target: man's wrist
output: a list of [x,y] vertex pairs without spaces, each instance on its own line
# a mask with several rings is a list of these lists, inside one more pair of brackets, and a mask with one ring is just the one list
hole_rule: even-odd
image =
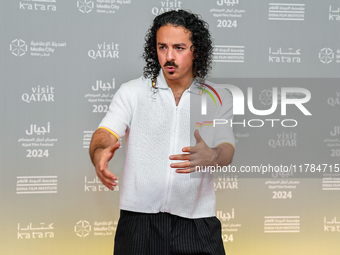
[[216,148],[211,148],[213,152],[213,156],[212,165],[216,166],[218,163],[219,158],[220,154],[221,153],[220,148],[218,148],[214,147]]
[[98,147],[97,148],[96,147],[92,153],[92,162],[95,167],[97,165],[95,164],[96,162],[97,155],[101,153],[104,149],[105,148]]

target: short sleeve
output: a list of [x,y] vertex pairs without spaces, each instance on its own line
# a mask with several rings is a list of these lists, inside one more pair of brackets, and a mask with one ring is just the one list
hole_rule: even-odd
[[218,89],[218,91],[221,96],[222,106],[217,107],[214,118],[214,127],[213,148],[223,143],[230,143],[235,148],[235,140],[232,126],[233,114],[233,100],[231,94],[228,89]]
[[119,139],[125,135],[127,130],[130,126],[132,117],[132,103],[133,105],[132,95],[130,90],[128,84],[123,84],[117,91],[114,96],[105,117],[102,120],[98,128],[103,128],[107,130]]

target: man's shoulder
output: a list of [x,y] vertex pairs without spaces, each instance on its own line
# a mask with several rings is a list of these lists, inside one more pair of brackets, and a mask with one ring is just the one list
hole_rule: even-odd
[[128,100],[132,102],[137,102],[141,95],[147,95],[152,92],[151,91],[152,83],[150,79],[147,79],[143,77],[139,77],[139,78],[131,80],[120,85],[117,90],[114,96],[114,101],[121,100]]
[[151,86],[151,79],[145,78],[142,75],[141,77],[131,80],[122,84],[120,88],[123,89],[127,89],[131,91],[140,90],[144,90],[146,87]]

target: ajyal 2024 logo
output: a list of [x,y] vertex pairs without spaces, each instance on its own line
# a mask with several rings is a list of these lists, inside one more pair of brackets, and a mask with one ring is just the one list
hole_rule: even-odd
[[[253,89],[250,87],[247,88],[247,102],[248,110],[253,114],[259,116],[268,116],[275,112],[279,103],[281,107],[281,116],[287,116],[287,105],[294,105],[306,116],[310,116],[312,115],[303,104],[307,103],[311,99],[311,95],[310,91],[304,88],[294,87],[282,87],[279,92],[277,87],[272,87],[272,103],[270,109],[262,110],[255,109],[253,102]],[[241,89],[234,85],[228,84],[218,84],[210,85],[198,82],[201,93],[201,115],[207,115],[207,95],[209,95],[217,107],[217,103],[212,93],[213,92],[217,97],[222,107],[223,103],[216,89],[228,89],[232,95],[233,99],[233,115],[245,115],[245,97]],[[268,118],[264,119],[250,119],[248,120],[244,119],[241,121],[236,122],[231,119],[215,119],[209,124],[214,127],[217,125],[223,125],[227,124],[231,126],[240,125],[244,127],[261,127],[268,124],[274,127],[279,123],[283,127],[294,127],[298,125],[298,121],[295,119],[287,119]],[[278,95],[280,95],[280,101]]]
[[[207,100],[206,93],[207,94],[211,97],[215,104],[216,105],[217,105],[216,101],[214,97],[211,92],[208,91],[211,90],[217,97],[218,98],[221,105],[222,107],[222,102],[220,97],[216,90],[211,86],[207,84],[203,83],[197,81],[195,84],[197,85],[199,89],[199,93],[201,96],[201,115],[206,115],[207,113]],[[200,122],[196,122],[195,125],[196,127],[209,126],[215,126],[213,121],[205,121],[201,123]],[[205,91],[206,94],[204,94]],[[207,89],[204,88],[206,87]]]

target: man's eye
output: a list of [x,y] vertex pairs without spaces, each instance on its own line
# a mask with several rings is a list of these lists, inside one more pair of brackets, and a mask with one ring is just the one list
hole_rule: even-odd
[[159,49],[161,50],[165,49],[165,46],[160,46]]
[[181,47],[177,47],[178,50],[183,50],[185,48]]

